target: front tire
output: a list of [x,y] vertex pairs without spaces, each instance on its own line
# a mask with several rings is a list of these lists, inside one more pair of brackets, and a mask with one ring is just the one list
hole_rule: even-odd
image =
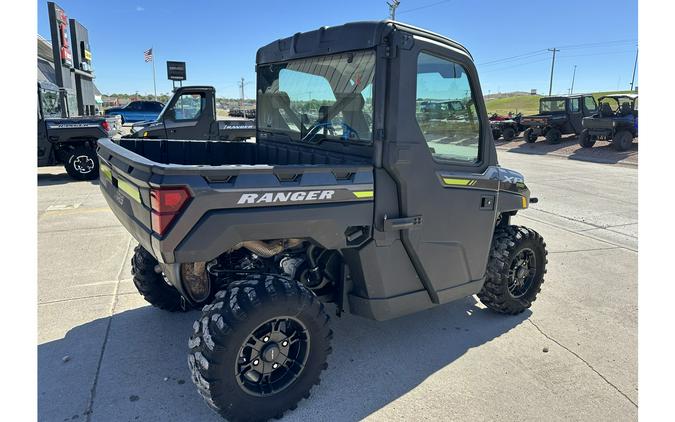
[[560,143],[562,134],[561,134],[560,130],[559,130],[555,128],[550,128],[546,133],[545,137],[548,143],[553,145],[558,144]]
[[296,281],[274,275],[252,275],[242,280],[233,282],[216,294],[213,303],[204,307],[201,318],[195,322],[189,344],[188,362],[194,384],[209,406],[228,421],[264,420],[281,417],[286,410],[295,409],[301,398],[308,398],[312,387],[320,382],[320,374],[327,366],[326,359],[331,350],[330,343],[332,332],[329,327],[329,319],[323,305],[311,291]]
[[585,148],[589,148],[593,147],[596,141],[596,140],[592,138],[589,134],[587,129],[584,129],[579,136],[579,143],[581,147]]
[[142,246],[138,245],[135,249],[135,253],[131,261],[131,270],[133,277],[133,281],[139,293],[143,296],[145,300],[155,307],[171,312],[183,312],[189,310],[190,306],[186,302],[177,289],[164,280],[163,273],[155,271],[158,261],[146,250]]
[[534,134],[534,132],[532,128],[527,128],[523,133],[523,139],[528,143],[534,143],[537,139],[538,136]]
[[529,308],[539,292],[546,272],[547,256],[546,245],[542,237],[535,231],[525,227],[517,226],[509,226],[496,229],[487,268],[486,281],[478,296],[481,302],[490,309],[499,313],[513,315],[518,314]]
[[508,127],[503,130],[502,135],[505,141],[510,141],[514,139],[516,134],[515,130],[513,128],[509,127]]
[[625,151],[631,148],[633,141],[633,135],[629,131],[625,130],[621,130],[615,134],[612,140],[612,144],[616,151]]
[[65,169],[69,176],[77,180],[92,180],[98,178],[99,174],[99,164],[95,149],[83,146],[79,146],[70,151],[65,162]]

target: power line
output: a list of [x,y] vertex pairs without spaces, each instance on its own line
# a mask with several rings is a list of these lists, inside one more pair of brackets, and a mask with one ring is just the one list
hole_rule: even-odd
[[480,71],[481,74],[495,72],[507,70],[513,68],[520,67],[536,63],[544,62],[549,60],[548,56],[545,58],[528,62],[515,64],[508,66],[494,69],[490,69],[486,71]]
[[496,64],[500,64],[506,62],[513,61],[517,61],[521,59],[525,59],[540,55],[547,54],[547,49],[542,49],[518,55],[500,59],[498,59],[476,64],[479,66],[488,66]]
[[399,12],[399,14],[408,13],[419,10],[424,9],[448,2],[453,0],[442,0],[437,2],[426,5],[421,6],[419,7],[408,9],[403,10]]

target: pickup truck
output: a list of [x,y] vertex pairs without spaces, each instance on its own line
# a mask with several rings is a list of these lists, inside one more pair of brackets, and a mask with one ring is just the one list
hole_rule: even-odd
[[188,86],[178,88],[156,120],[138,123],[132,126],[131,138],[217,140],[221,141],[234,140],[243,140],[254,137],[256,126],[254,120],[244,119],[217,119],[216,111],[215,88],[208,86]]
[[[509,224],[512,216],[535,202],[520,173],[499,166],[476,69],[468,49],[446,37],[395,21],[353,23],[296,34],[261,47],[257,53],[257,142],[121,139],[119,144],[104,139],[99,142],[102,193],[114,214],[139,243],[132,261],[133,282],[146,300],[158,308],[173,311],[202,308],[189,340],[188,362],[193,381],[209,406],[228,420],[264,420],[281,415],[310,393],[325,368],[332,335],[324,302],[334,303],[337,315],[346,312],[377,320],[391,319],[475,294],[487,308],[507,316],[525,311],[537,297],[546,271],[546,250],[543,238],[532,229]],[[463,102],[468,108],[465,120],[434,119],[416,105],[419,98]]]
[[523,133],[524,140],[528,143],[532,143],[536,141],[539,136],[544,136],[549,144],[556,144],[560,143],[563,134],[574,134],[579,135],[582,131],[582,119],[593,114],[597,111],[597,105],[593,95],[573,95],[570,96],[544,97],[540,99],[539,113],[537,115],[523,116],[520,123],[525,129]]
[[158,101],[137,100],[129,102],[128,104],[122,107],[112,107],[105,110],[105,116],[114,116],[119,115],[123,124],[126,123],[132,123],[146,121],[155,120],[160,113],[164,109],[164,104]]
[[114,137],[118,132],[121,126],[120,118],[112,117],[105,118],[96,116],[76,117],[68,117],[66,93],[57,86],[46,81],[38,82],[37,157],[39,167],[63,164],[69,176],[77,180],[90,180],[98,178],[98,161],[96,153],[97,139],[102,138]]

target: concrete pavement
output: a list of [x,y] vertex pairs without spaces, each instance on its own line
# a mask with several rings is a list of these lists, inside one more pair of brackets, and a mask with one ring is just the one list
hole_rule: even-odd
[[[516,223],[530,226],[543,234],[549,249],[548,273],[541,293],[531,310],[513,318],[490,313],[474,297],[382,324],[351,316],[332,319],[335,336],[328,369],[309,400],[302,400],[297,410],[286,414],[285,420],[526,420],[637,420],[637,169],[499,151],[501,164],[522,172],[531,191],[541,200],[515,219]],[[70,181],[59,167],[39,169],[38,369],[39,421],[220,420],[202,401],[191,382],[186,362],[187,340],[197,312],[171,314],[149,307],[136,292],[130,277],[129,262],[135,243],[108,209],[95,183]]]

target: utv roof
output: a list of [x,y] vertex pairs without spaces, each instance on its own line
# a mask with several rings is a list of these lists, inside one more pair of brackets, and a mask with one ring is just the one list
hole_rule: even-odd
[[561,100],[573,98],[579,98],[593,95],[591,94],[575,94],[571,95],[567,95],[549,96],[545,96],[540,98],[540,100]]
[[414,26],[390,20],[370,21],[354,22],[332,27],[322,27],[316,30],[301,33],[297,33],[290,37],[280,39],[260,48],[257,52],[256,59],[256,64],[284,61],[299,58],[372,48],[384,42],[384,38],[394,31],[401,31],[433,40],[459,50],[472,59],[472,57],[466,48],[457,42],[443,36]]
[[610,94],[608,95],[604,95],[599,98],[629,98],[633,100],[634,100],[638,98],[638,94]]

